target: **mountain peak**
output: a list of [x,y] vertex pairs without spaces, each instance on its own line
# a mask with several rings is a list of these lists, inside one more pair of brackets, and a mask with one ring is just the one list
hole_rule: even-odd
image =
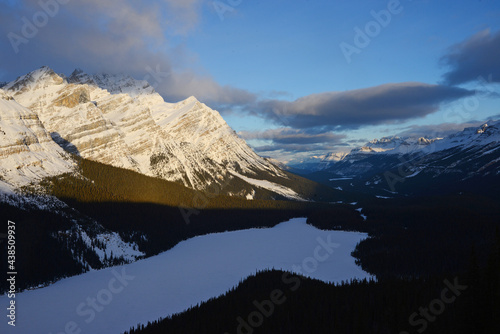
[[383,137],[379,139],[374,139],[368,143],[375,144],[384,144],[403,141],[403,139],[397,136],[390,136],[388,137]]
[[78,68],[73,71],[68,80],[69,83],[93,85],[106,90],[112,94],[127,94],[133,98],[136,98],[140,96],[146,96],[157,95],[155,89],[145,80],[138,80],[126,74],[119,74],[99,73],[90,75]]
[[[166,103],[147,81],[135,79],[129,75],[101,74],[89,75],[77,68],[67,79],[63,79],[48,68],[42,68],[20,78],[5,90],[5,94],[14,96],[19,104],[31,108],[52,136],[65,148],[72,147],[70,151],[86,158],[118,167],[134,170],[143,174],[181,183],[195,189],[207,189],[210,185],[233,179],[235,173],[243,177],[266,175],[270,179],[287,178],[281,170],[255,153],[229,126],[216,110],[211,109],[193,96],[177,103]],[[58,79],[62,85],[54,86],[39,83]],[[247,186],[246,192],[253,191]]]
[[462,132],[459,132],[449,136],[448,139],[454,142],[465,142],[473,137],[479,140],[479,138],[488,137],[492,135],[500,136],[500,132],[498,128],[499,121],[495,121],[489,120],[489,121],[479,126],[473,127],[469,127],[465,128]]
[[26,89],[30,89],[37,86],[43,86],[45,87],[53,85],[60,85],[64,83],[64,79],[53,71],[50,67],[46,66],[42,66],[42,67],[18,78],[14,81],[2,87],[6,90],[19,91]]
[[486,123],[484,124],[480,127],[480,128],[476,130],[476,133],[479,134],[484,133],[488,127],[488,124]]
[[184,101],[191,102],[199,102],[197,98],[194,96],[190,96]]
[[42,66],[38,69],[32,72],[32,73],[35,72],[39,71],[43,72],[52,73],[56,73],[48,66],[44,65]]
[[78,68],[76,68],[69,77],[68,80],[69,83],[80,84],[86,84],[93,85],[97,86],[97,85],[91,76],[85,73],[82,69]]
[[332,162],[332,161],[336,162],[341,160],[345,158],[345,156],[349,153],[341,152],[329,152],[322,160],[322,162]]
[[30,75],[33,79],[38,80],[49,78],[50,78],[58,80],[57,78],[62,78],[57,74],[55,73],[53,69],[47,66],[41,66],[40,68],[29,73],[28,75]]
[[133,98],[140,96],[157,94],[154,88],[145,80],[138,80],[128,75],[122,74],[117,74],[99,73],[92,76],[92,78],[94,81],[100,88],[108,90],[111,94],[127,94]]
[[72,75],[77,75],[85,72],[80,68],[76,68],[73,72]]

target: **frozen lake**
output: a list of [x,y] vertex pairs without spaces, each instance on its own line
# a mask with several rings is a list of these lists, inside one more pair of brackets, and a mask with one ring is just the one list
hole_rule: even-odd
[[254,229],[213,234],[196,237],[180,243],[172,249],[156,256],[126,265],[90,272],[63,280],[45,288],[16,294],[16,327],[8,326],[6,316],[9,299],[5,295],[0,297],[1,315],[0,333],[45,334],[77,333],[86,334],[116,334],[124,332],[133,326],[183,311],[191,306],[222,294],[256,271],[273,268],[296,272],[327,282],[338,282],[355,278],[370,278],[369,274],[356,265],[350,254],[358,242],[368,236],[363,233],[336,231],[323,231],[306,224],[306,218],[297,218],[268,229]]

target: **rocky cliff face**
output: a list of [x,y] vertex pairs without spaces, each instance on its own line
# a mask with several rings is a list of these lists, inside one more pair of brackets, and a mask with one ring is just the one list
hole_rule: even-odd
[[47,131],[36,113],[18,104],[12,96],[0,89],[0,190],[8,192],[31,183],[45,177],[72,171],[73,163],[69,155],[54,142]]
[[213,110],[193,97],[177,103],[167,103],[146,81],[138,81],[126,76],[114,76],[102,74],[91,76],[77,70],[68,78],[59,75],[46,66],[4,85],[4,90],[20,104],[29,109],[33,115],[37,115],[53,139],[68,151],[96,161],[115,166],[134,170],[147,175],[160,177],[170,181],[176,181],[196,189],[204,189],[214,183],[221,183],[235,172],[249,176],[266,175],[273,177],[286,177],[280,169],[259,156],[230,128],[217,111]]

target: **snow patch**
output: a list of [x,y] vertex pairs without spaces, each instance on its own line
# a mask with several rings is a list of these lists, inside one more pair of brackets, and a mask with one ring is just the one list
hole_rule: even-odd
[[304,201],[304,200],[301,196],[291,189],[275,183],[265,180],[259,180],[247,177],[233,171],[230,171],[231,174],[240,178],[246,182],[255,186],[269,190],[284,196],[291,199],[299,200]]
[[421,169],[420,169],[416,171],[411,174],[406,176],[406,178],[411,178],[416,176],[423,170]]
[[360,215],[363,219],[364,220],[366,221],[367,217],[366,215],[362,214],[362,210],[364,209],[361,208],[357,208],[359,209],[354,209],[360,213]]
[[81,230],[81,235],[82,239],[89,248],[93,249],[96,254],[99,258],[103,264],[105,258],[110,259],[111,257],[118,258],[123,257],[124,261],[131,262],[135,261],[139,258],[145,256],[145,253],[139,251],[136,243],[127,243],[123,241],[117,232],[108,233],[104,233],[98,234],[94,239],[104,244],[106,248],[102,249],[96,247],[92,247],[92,240],[85,231]]
[[256,192],[255,191],[253,188],[252,191],[253,192],[246,194],[246,199],[249,200],[253,200]]

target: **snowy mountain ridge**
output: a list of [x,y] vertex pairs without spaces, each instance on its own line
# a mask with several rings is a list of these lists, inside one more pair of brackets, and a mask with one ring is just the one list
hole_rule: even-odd
[[421,150],[431,144],[442,139],[443,138],[430,138],[420,137],[416,138],[410,137],[403,137],[394,136],[390,137],[384,137],[380,139],[375,139],[360,147],[352,149],[350,153],[343,157],[346,159],[360,159],[359,155],[370,154],[396,154],[394,155],[414,153]]
[[14,189],[22,187],[47,177],[73,171],[74,164],[68,154],[54,142],[38,117],[36,113],[20,105],[8,94],[0,88],[0,190],[5,193],[12,193]]
[[306,170],[313,171],[322,171],[332,167],[337,163],[342,162],[345,160],[352,162],[365,159],[367,156],[379,154],[386,155],[399,155],[417,152],[436,141],[443,139],[441,138],[432,138],[420,137],[416,138],[412,137],[406,137],[390,136],[372,140],[362,146],[351,149],[349,152],[331,152],[322,157],[320,160],[312,161],[301,164],[293,165],[297,168],[305,167]]
[[500,120],[491,120],[478,127],[469,127],[460,132],[451,135],[436,143],[435,147],[431,149],[427,148],[425,152],[444,150],[456,147],[468,148],[474,146],[484,146],[492,143],[496,143],[500,142]]
[[325,156],[318,165],[318,170],[323,170],[338,162],[346,160],[353,162],[364,159],[370,155],[396,155],[394,156],[409,154],[427,154],[456,147],[465,147],[486,145],[492,142],[500,142],[498,128],[500,121],[488,121],[480,126],[465,128],[464,130],[443,138],[441,137],[430,138],[426,137],[401,137],[395,136],[383,137],[379,139],[374,139],[362,146],[354,148],[348,153],[330,153]]
[[372,141],[363,147],[353,150],[342,160],[337,162],[324,171],[329,180],[335,183],[342,178],[348,178],[351,185],[361,191],[369,192],[386,191],[393,193],[400,191],[408,194],[423,193],[431,191],[437,192],[454,189],[458,192],[470,191],[496,193],[495,186],[500,175],[500,121],[491,120],[477,127],[470,127],[444,138],[430,139],[422,138],[410,140],[395,137]]
[[177,103],[168,103],[145,81],[137,80],[125,75],[111,75],[105,74],[89,75],[77,69],[68,77],[57,74],[49,67],[43,67],[18,78],[4,86],[5,93],[13,97],[17,103],[37,116],[51,138],[67,151],[98,162],[133,170],[146,175],[159,177],[169,181],[181,182],[188,187],[202,190],[214,184],[222,184],[225,180],[234,178],[234,172],[255,178],[257,174],[268,175],[272,178],[287,178],[282,170],[258,155],[232,130],[217,111],[213,110],[193,97]]
[[331,152],[333,153],[329,153],[321,160],[325,162],[327,161],[332,162],[330,161],[336,162],[341,160],[344,159],[347,154],[348,153],[342,152],[334,152],[336,153]]

